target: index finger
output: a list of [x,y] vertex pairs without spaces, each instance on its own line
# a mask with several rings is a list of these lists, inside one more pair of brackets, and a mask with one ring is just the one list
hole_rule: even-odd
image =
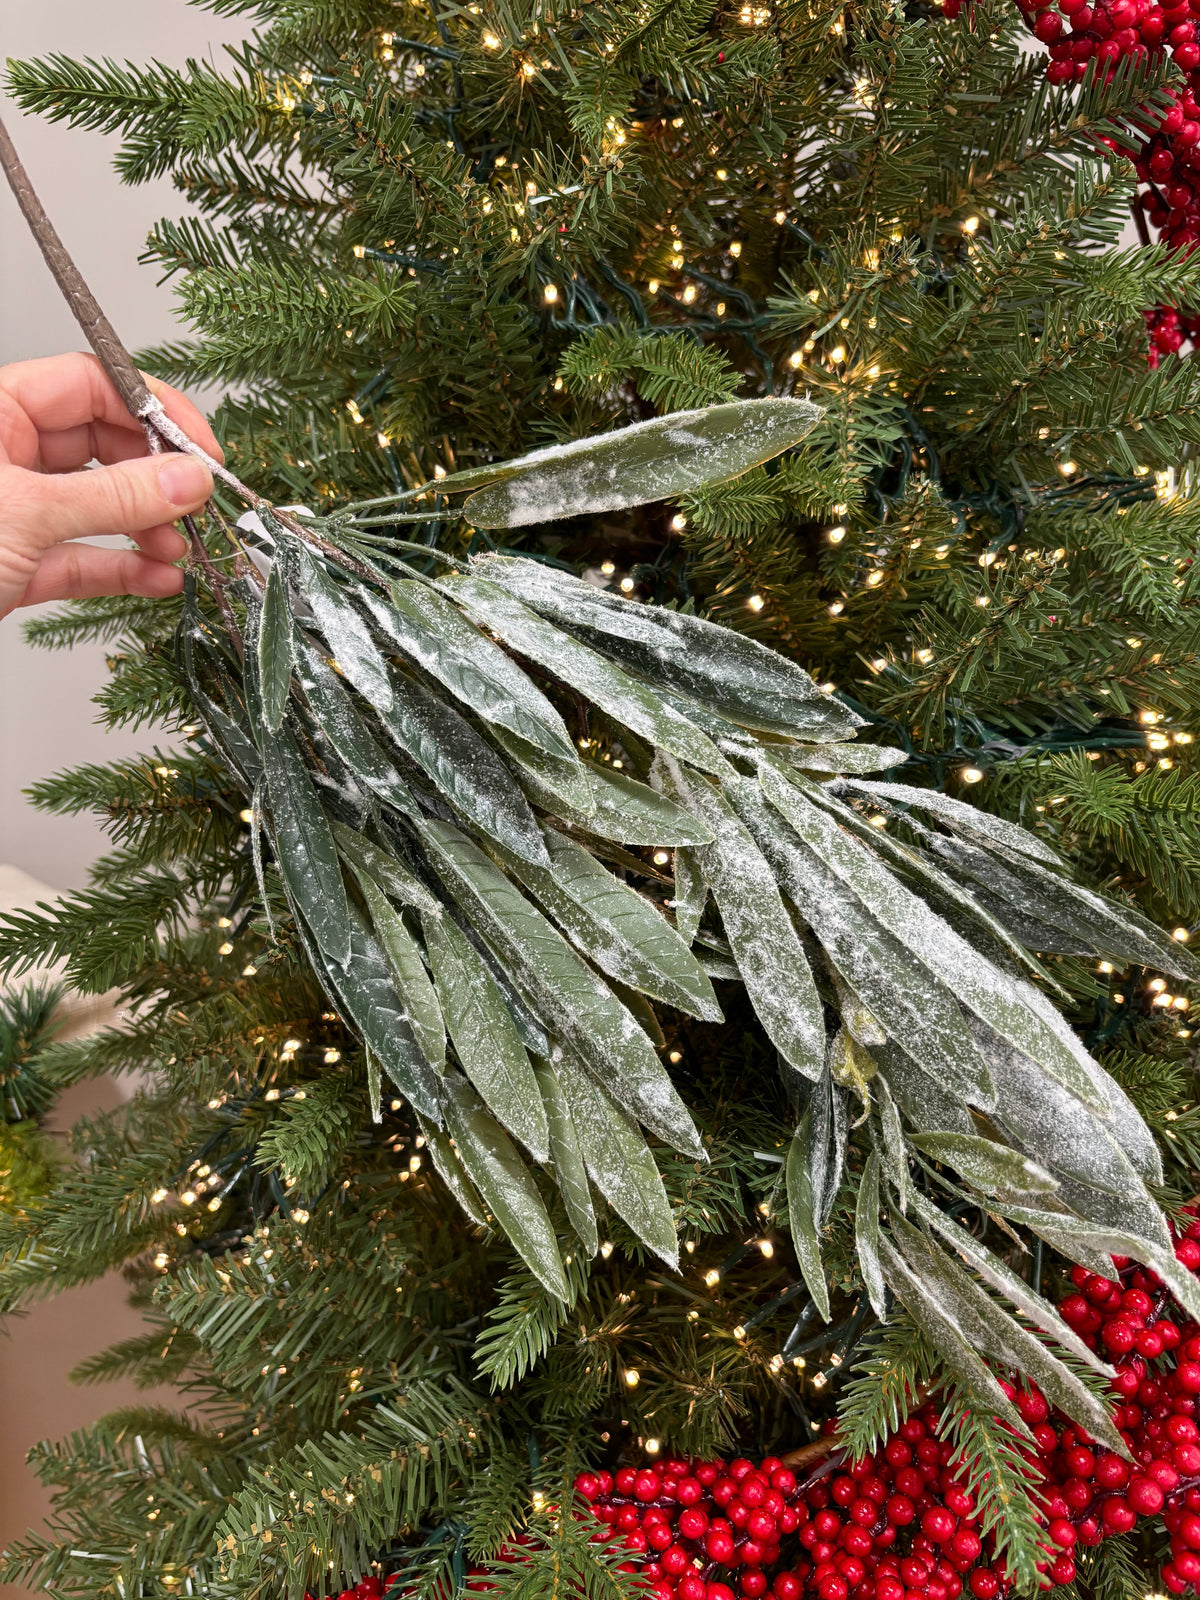
[[[56,434],[100,423],[142,433],[142,423],[132,416],[93,355],[79,352],[31,360],[0,368],[0,389],[21,409],[39,434]],[[221,462],[224,454],[200,411],[174,387],[146,374],[141,374],[153,394],[160,400],[171,419],[197,444]]]

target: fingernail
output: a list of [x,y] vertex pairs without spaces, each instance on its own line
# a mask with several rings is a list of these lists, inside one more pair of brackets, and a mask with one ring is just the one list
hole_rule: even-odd
[[182,507],[193,507],[207,498],[211,488],[211,477],[209,471],[199,460],[186,455],[174,454],[164,458],[158,465],[158,479],[160,488],[165,498],[174,505]]

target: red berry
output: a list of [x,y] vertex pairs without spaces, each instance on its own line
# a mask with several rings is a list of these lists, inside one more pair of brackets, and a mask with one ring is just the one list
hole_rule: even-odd
[[906,1526],[913,1521],[916,1513],[912,1500],[903,1494],[897,1494],[890,1497],[885,1504],[885,1510],[888,1520],[893,1524],[900,1527]]
[[922,1529],[928,1538],[937,1543],[945,1543],[953,1536],[956,1526],[956,1518],[946,1509],[934,1507],[924,1513],[921,1523]]
[[1070,1549],[1075,1545],[1077,1537],[1075,1528],[1071,1522],[1064,1518],[1055,1518],[1049,1522],[1047,1531],[1053,1543],[1064,1549]]
[[968,1584],[974,1596],[979,1600],[993,1600],[997,1594],[1000,1586],[998,1577],[991,1569],[984,1567],[973,1570],[968,1579]]

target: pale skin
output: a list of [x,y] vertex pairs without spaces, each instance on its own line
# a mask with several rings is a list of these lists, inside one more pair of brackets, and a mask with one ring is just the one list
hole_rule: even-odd
[[[212,475],[199,459],[176,453],[150,456],[142,425],[130,415],[94,356],[70,354],[0,366],[0,619],[17,608],[51,601],[109,595],[168,598],[181,590],[184,576],[177,563],[186,552],[187,542],[173,523],[202,507],[212,491]],[[174,388],[147,376],[146,382],[178,427],[219,462],[224,455],[201,413]],[[136,548],[100,547],[76,541],[103,535],[124,535]]]

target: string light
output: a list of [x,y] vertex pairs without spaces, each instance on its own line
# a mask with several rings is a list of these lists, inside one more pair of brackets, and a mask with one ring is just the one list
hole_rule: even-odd
[[1181,926],[1172,930],[1172,937],[1176,942],[1185,943],[1189,940],[1189,928]]
[[829,530],[827,536],[828,542],[835,545],[840,543],[844,540],[847,531],[845,525],[837,525]]
[[761,611],[765,605],[765,599],[760,594],[752,594],[747,601],[747,606],[756,613]]
[[969,784],[974,784],[979,782],[984,778],[984,774],[982,770],[974,766],[970,766],[963,769],[960,774],[963,782]]
[[640,1382],[640,1372],[634,1368],[627,1368],[623,1374],[623,1380],[627,1388],[633,1389],[637,1387]]
[[720,1274],[719,1270],[715,1268],[711,1268],[704,1275],[704,1282],[707,1287],[712,1288],[716,1286],[720,1280]]
[[543,298],[546,303],[552,304],[557,301],[559,293],[557,286],[552,283],[547,283],[543,290]]

